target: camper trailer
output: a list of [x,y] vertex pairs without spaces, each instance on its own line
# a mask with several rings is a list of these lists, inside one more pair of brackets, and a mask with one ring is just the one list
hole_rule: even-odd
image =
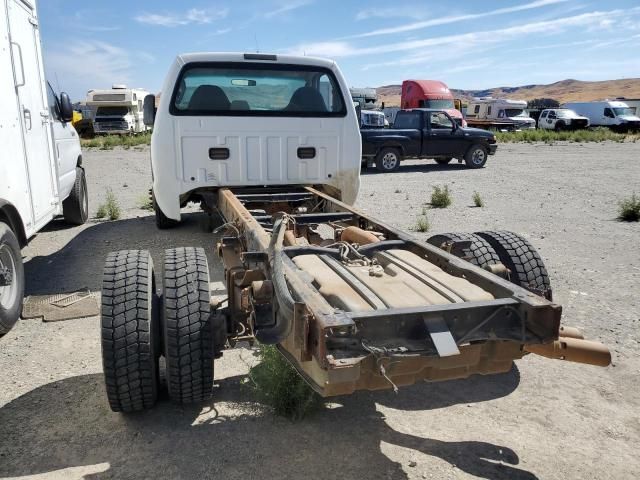
[[469,126],[481,128],[501,129],[508,130],[531,129],[536,128],[536,123],[534,119],[530,118],[526,111],[527,101],[504,99],[498,99],[490,97],[476,98],[469,102],[466,111],[466,120]]
[[605,101],[583,102],[573,102],[563,105],[563,108],[573,109],[577,114],[587,117],[589,119],[591,126],[606,126],[612,129],[623,131],[640,129],[640,119],[632,108],[629,107],[626,102],[603,100]]
[[0,22],[0,94],[3,98],[0,113],[0,144],[3,148],[0,163],[0,336],[6,335],[21,315],[25,281],[21,250],[32,236],[58,215],[62,215],[69,224],[83,224],[88,218],[87,190],[78,135],[71,123],[73,110],[69,97],[64,92],[59,95],[45,81],[38,22],[35,4],[17,0],[1,0],[0,9],[7,14]]
[[136,134],[148,131],[143,121],[143,105],[144,99],[149,92],[141,89],[135,89],[129,88],[125,85],[113,85],[111,89],[101,90],[90,90],[87,94],[86,105],[90,106],[95,111],[94,130],[95,134]]

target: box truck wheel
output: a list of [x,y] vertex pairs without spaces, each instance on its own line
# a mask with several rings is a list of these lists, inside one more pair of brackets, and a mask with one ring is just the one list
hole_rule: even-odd
[[21,315],[25,281],[22,260],[19,243],[13,231],[9,228],[7,224],[0,222],[0,336],[6,334],[15,324]]
[[501,261],[510,271],[510,277],[512,282],[539,295],[543,296],[550,300],[552,299],[552,291],[547,270],[542,259],[536,250],[526,239],[515,233],[506,231],[486,231],[475,233],[485,239],[496,251]]
[[165,255],[163,287],[163,337],[167,384],[171,400],[180,404],[186,404],[205,401],[211,397],[213,385],[213,334],[210,317],[211,313],[209,281],[209,271],[206,254],[202,248],[185,247],[165,250]]
[[159,343],[160,337],[154,274],[152,258],[147,250],[129,250],[109,253],[105,263],[102,290],[101,335],[103,367],[108,400],[112,410],[118,412],[133,412],[151,408],[156,403],[159,380],[158,373]]
[[68,198],[63,201],[63,214],[66,222],[75,225],[82,225],[88,220],[88,199],[86,179],[84,169],[80,167],[76,167],[76,177],[74,185]]
[[174,220],[167,217],[165,215],[160,208],[156,202],[155,197],[152,192],[153,207],[154,208],[156,224],[159,229],[165,229],[172,228],[178,225],[179,221]]

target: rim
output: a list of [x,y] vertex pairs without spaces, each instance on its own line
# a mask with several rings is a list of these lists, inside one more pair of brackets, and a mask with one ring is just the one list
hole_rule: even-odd
[[389,152],[384,155],[382,159],[382,164],[385,170],[394,169],[397,163],[397,156],[395,153]]
[[477,148],[473,153],[472,157],[472,161],[475,165],[479,165],[483,163],[484,163],[486,157],[485,153],[483,149]]
[[6,268],[9,270],[11,277],[11,281],[10,285],[4,287],[0,286],[0,307],[7,310],[13,307],[17,299],[18,291],[16,268],[15,262],[11,251],[7,245],[0,245],[0,268]]

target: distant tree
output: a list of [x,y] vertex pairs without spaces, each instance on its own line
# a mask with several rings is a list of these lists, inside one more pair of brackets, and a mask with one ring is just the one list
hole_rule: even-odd
[[561,105],[557,100],[549,98],[539,98],[528,101],[527,109],[538,109],[553,108],[557,108]]

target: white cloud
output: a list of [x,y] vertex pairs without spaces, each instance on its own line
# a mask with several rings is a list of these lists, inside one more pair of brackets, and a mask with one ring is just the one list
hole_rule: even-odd
[[273,18],[281,16],[295,10],[312,4],[314,0],[293,0],[286,3],[282,4],[274,10],[264,13],[264,18]]
[[369,8],[361,10],[357,13],[355,18],[357,21],[366,20],[373,18],[384,18],[401,17],[417,19],[421,19],[425,18],[425,13],[422,8],[410,5],[402,7],[398,6],[394,7],[375,8]]
[[200,9],[192,8],[183,13],[170,12],[160,13],[144,13],[134,17],[137,22],[152,25],[167,27],[175,27],[193,24],[200,25],[209,24],[216,20],[224,18],[228,15],[229,9]]
[[363,38],[367,37],[400,33],[436,26],[454,23],[503,14],[516,12],[533,9],[565,2],[569,0],[537,0],[530,3],[516,6],[502,8],[491,11],[473,14],[466,14],[442,17],[428,20],[411,23],[394,27],[380,29],[346,37],[349,38]]

